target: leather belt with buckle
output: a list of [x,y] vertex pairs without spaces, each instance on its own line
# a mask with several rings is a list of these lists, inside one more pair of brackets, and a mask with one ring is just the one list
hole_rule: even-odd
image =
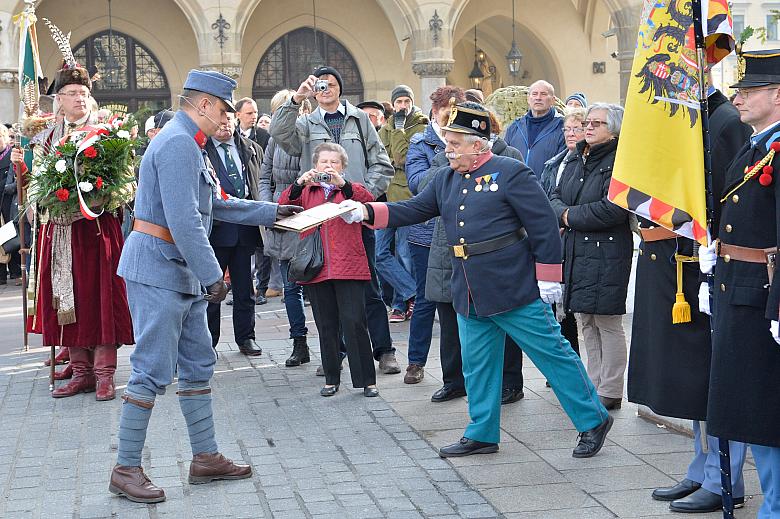
[[523,227],[516,231],[493,239],[471,244],[462,244],[452,246],[453,253],[456,257],[465,259],[469,256],[483,254],[502,249],[520,241],[526,238],[527,234]]
[[676,238],[681,237],[673,232],[663,227],[659,227],[647,228],[640,228],[640,232],[643,242],[651,242],[664,240]]
[[752,263],[768,264],[774,259],[774,255],[779,251],[777,247],[763,249],[746,247],[719,242],[718,255],[727,261],[734,260]]
[[171,244],[175,243],[169,229],[147,221],[140,220],[136,218],[133,223],[133,230],[138,232],[156,237]]

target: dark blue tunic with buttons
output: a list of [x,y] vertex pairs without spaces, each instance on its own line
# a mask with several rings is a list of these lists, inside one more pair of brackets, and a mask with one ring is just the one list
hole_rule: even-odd
[[[770,320],[777,320],[780,287],[777,273],[770,291],[766,265],[718,258],[715,270],[713,315],[714,333],[707,420],[710,434],[727,439],[768,446],[780,447],[780,348],[769,331]],[[767,155],[770,143],[780,139],[780,128],[756,142],[756,146],[746,145],[731,164],[726,177],[726,187],[715,203],[722,203],[718,236],[722,243],[753,248],[775,248],[779,242],[777,221],[780,198],[780,159],[776,155],[771,164],[775,171],[773,184],[766,187],[759,184],[757,174],[734,193],[730,193],[743,179],[746,169]]]
[[533,172],[524,164],[512,158],[493,156],[479,168],[465,174],[446,168],[418,195],[406,201],[386,204],[372,203],[375,213],[374,227],[401,227],[441,216],[449,245],[476,243],[500,237],[524,227],[527,234],[525,239],[494,252],[453,259],[452,291],[454,308],[460,315],[468,316],[470,303],[478,316],[496,315],[530,303],[539,298],[537,280],[561,281],[561,242],[556,218],[548,200]]

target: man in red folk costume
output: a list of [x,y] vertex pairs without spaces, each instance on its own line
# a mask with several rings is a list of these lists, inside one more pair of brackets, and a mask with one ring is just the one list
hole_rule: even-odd
[[[48,346],[56,345],[68,349],[72,380],[53,391],[52,396],[58,398],[96,391],[96,400],[111,400],[115,398],[114,376],[119,344],[134,344],[131,320],[124,281],[116,273],[123,243],[119,214],[105,210],[96,218],[88,218],[78,209],[55,215],[53,210],[43,209],[37,247],[37,263],[38,269],[36,310],[31,331],[43,334],[43,345]],[[55,148],[62,139],[87,127],[91,122],[90,104],[92,83],[88,72],[77,64],[69,47],[58,40],[56,27],[50,26],[65,57],[65,65],[55,75],[56,98],[64,114],[64,120],[45,131],[34,151],[35,161],[56,152]],[[27,173],[21,149],[15,148],[11,160],[22,174]],[[53,193],[37,195],[57,196],[62,201],[63,188]],[[34,166],[32,185],[36,183]]]

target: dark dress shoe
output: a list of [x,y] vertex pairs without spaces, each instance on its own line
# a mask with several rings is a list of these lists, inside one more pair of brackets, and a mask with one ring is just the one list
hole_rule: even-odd
[[372,388],[367,387],[363,389],[364,398],[365,397],[378,397],[379,395],[378,389],[376,387]]
[[575,458],[588,458],[593,456],[599,452],[603,446],[606,436],[612,425],[614,420],[612,416],[609,416],[604,422],[591,430],[580,433],[578,445],[575,448],[572,455]]
[[255,301],[255,305],[262,305],[267,304],[267,299],[264,295],[260,294],[257,294],[256,297]]
[[490,443],[477,441],[462,437],[458,442],[444,447],[439,450],[439,454],[441,458],[454,457],[461,457],[476,454],[483,454],[494,453],[498,451],[499,447],[497,443]]
[[620,409],[622,402],[622,398],[615,398],[605,397],[599,396],[599,399],[602,404],[608,410],[613,410]]
[[684,498],[701,488],[701,484],[689,479],[685,479],[672,487],[670,487],[655,489],[652,493],[652,499],[660,501],[672,501]]
[[516,402],[524,398],[524,393],[522,389],[510,388],[503,388],[502,393],[501,404],[504,405]]
[[432,394],[431,401],[435,403],[448,401],[457,398],[466,396],[466,392],[464,388],[452,387],[444,386]]
[[262,353],[262,348],[256,343],[255,339],[247,339],[239,343],[239,351],[243,354],[249,356],[260,356]]
[[320,391],[320,395],[324,397],[329,397],[334,395],[338,392],[339,386],[340,385],[335,385],[333,386],[327,386],[323,387]]
[[[703,488],[699,488],[698,490],[683,498],[670,502],[670,510],[677,512],[688,513],[705,513],[719,511],[723,505],[721,495],[713,493]],[[744,497],[735,497],[733,500],[736,508],[744,506]]]
[[215,480],[236,480],[250,478],[252,475],[252,468],[248,465],[238,464],[218,453],[199,453],[193,457],[190,467],[188,480],[190,484],[199,484],[208,483]]
[[109,491],[114,494],[126,497],[130,501],[141,503],[155,503],[165,501],[165,494],[163,490],[153,484],[143,471],[141,467],[135,467],[116,465],[113,470],[110,478]]

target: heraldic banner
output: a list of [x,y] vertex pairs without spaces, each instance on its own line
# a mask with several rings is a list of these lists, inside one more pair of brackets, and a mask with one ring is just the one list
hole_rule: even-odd
[[[702,94],[695,42],[692,0],[646,0],[644,4],[618,148],[608,197],[612,202],[679,234],[694,239],[703,244],[707,243],[706,207],[703,142],[700,112],[700,98]],[[733,51],[732,21],[727,0],[701,0],[707,63],[711,67]]]

